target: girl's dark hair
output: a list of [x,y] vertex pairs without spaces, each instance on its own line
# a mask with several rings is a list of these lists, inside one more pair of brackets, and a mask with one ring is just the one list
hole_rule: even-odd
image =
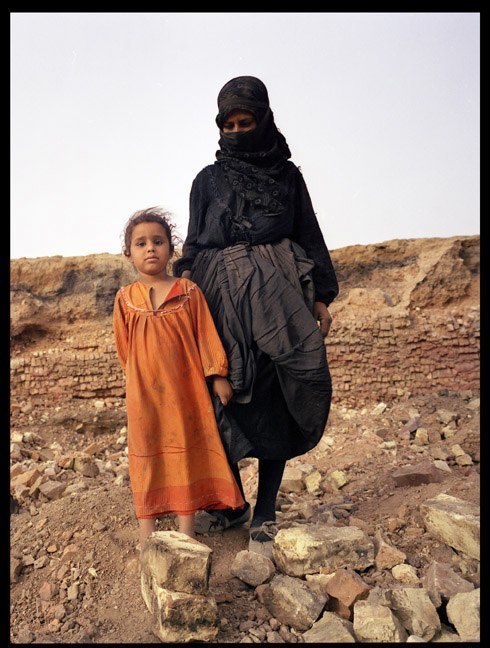
[[123,242],[123,254],[130,257],[130,249],[132,234],[135,227],[140,223],[151,222],[159,223],[164,229],[167,235],[170,245],[170,253],[174,252],[176,242],[174,233],[175,225],[170,221],[171,214],[160,207],[155,206],[135,212],[128,220],[124,228],[122,236]]

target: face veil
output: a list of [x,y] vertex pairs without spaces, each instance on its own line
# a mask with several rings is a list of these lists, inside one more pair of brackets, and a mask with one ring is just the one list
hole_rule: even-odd
[[[291,157],[291,153],[284,137],[279,131],[274,121],[274,116],[269,104],[269,99],[266,86],[258,78],[250,76],[242,76],[233,79],[226,83],[220,91],[218,97],[218,113],[216,117],[216,122],[220,130],[219,150],[216,155],[218,161],[222,156],[233,157],[244,160],[262,167],[272,166]],[[255,130],[244,133],[224,133],[222,129],[226,116],[235,109],[251,111],[254,115],[257,123]]]
[[[286,161],[292,156],[285,138],[279,131],[274,121],[274,116],[269,104],[267,88],[260,79],[250,76],[235,77],[225,84],[218,95],[218,112],[216,122],[220,130],[219,149],[216,153],[216,157],[232,190],[254,211],[264,212],[268,215],[279,215],[284,209],[284,201],[287,194],[287,189],[282,180]],[[250,111],[254,114],[257,124],[256,128],[251,131],[236,133],[224,133],[222,128],[227,115],[235,109]]]

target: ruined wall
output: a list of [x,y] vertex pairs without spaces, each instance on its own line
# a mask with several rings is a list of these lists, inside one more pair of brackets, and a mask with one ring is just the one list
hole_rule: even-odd
[[328,343],[328,353],[336,399],[352,406],[371,401],[386,401],[397,397],[436,392],[442,389],[459,391],[479,389],[479,309],[475,307],[460,311],[454,310],[440,314],[434,313],[400,314],[372,320],[361,318],[337,329]]
[[[336,400],[350,406],[444,389],[459,391],[479,389],[479,236],[441,239],[413,239],[390,241],[378,245],[352,246],[333,251],[332,256],[339,277],[340,295],[330,308],[334,321],[326,344]],[[13,260],[11,264],[11,319],[12,341],[11,370],[11,401],[15,403],[50,399],[54,402],[69,398],[119,398],[124,395],[123,376],[115,354],[110,317],[115,290],[134,278],[131,266],[118,255],[90,255],[86,257],[27,259]]]

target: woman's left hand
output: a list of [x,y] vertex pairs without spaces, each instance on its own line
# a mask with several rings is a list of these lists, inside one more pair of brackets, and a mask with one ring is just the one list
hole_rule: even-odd
[[314,316],[319,323],[321,333],[324,338],[328,335],[332,321],[332,318],[326,305],[322,302],[314,302],[313,313]]

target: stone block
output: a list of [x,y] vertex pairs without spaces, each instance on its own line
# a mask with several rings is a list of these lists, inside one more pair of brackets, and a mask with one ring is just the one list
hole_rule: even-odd
[[154,632],[163,643],[180,643],[213,641],[216,637],[219,627],[219,621],[217,604],[213,597],[168,590],[157,585],[154,579],[142,571],[141,576],[141,587],[143,598],[154,619]]
[[418,464],[404,466],[394,471],[391,476],[395,483],[395,487],[416,486],[427,483],[435,483],[442,482],[444,478],[441,472],[435,467],[431,461],[424,461]]
[[420,510],[427,531],[435,538],[442,541],[472,558],[480,559],[480,512],[479,507],[463,500],[441,493],[436,497],[421,503]]
[[303,476],[303,472],[299,468],[286,466],[280,486],[280,491],[285,492],[301,492],[304,488]]
[[362,579],[354,570],[346,568],[336,571],[333,575],[327,582],[325,586],[325,591],[329,597],[329,601],[328,605],[329,609],[345,619],[352,620],[353,606],[355,602],[366,598],[371,588]]
[[152,578],[158,586],[167,590],[192,594],[202,594],[207,593],[212,549],[182,533],[175,531],[156,531],[150,535],[141,554],[141,570]]
[[450,598],[446,608],[447,618],[455,627],[462,641],[475,642],[480,642],[480,590],[479,588],[469,592],[459,593]]
[[270,579],[275,572],[275,568],[273,562],[265,556],[245,550],[237,553],[231,567],[231,573],[244,582],[255,587],[264,583]]
[[302,526],[279,530],[274,541],[272,550],[274,560],[278,569],[284,573],[293,576],[302,576],[321,572],[327,574],[346,567],[355,570],[365,569],[374,563],[374,544],[364,532],[356,527],[321,527],[311,524],[307,524]]
[[403,625],[409,632],[422,638],[426,641],[430,641],[435,634],[440,631],[440,620],[436,609],[428,593],[425,589],[416,587],[404,587],[390,590],[391,609]]
[[406,641],[408,635],[401,623],[393,613],[387,606],[361,600],[354,604],[354,613],[353,628],[358,642],[365,643],[375,643],[379,642],[386,643],[401,643]]
[[474,585],[457,574],[449,565],[433,561],[429,567],[422,582],[425,589],[430,592],[434,593],[446,602],[453,596],[459,593],[468,592],[474,590]]
[[328,598],[327,596],[312,592],[306,583],[300,579],[280,574],[276,574],[263,594],[264,604],[272,615],[279,621],[284,624],[303,631],[310,629],[321,613]]
[[346,643],[356,643],[353,627],[351,622],[338,616],[335,613],[326,611],[320,619],[314,623],[312,627],[302,635],[305,643],[329,644]]

